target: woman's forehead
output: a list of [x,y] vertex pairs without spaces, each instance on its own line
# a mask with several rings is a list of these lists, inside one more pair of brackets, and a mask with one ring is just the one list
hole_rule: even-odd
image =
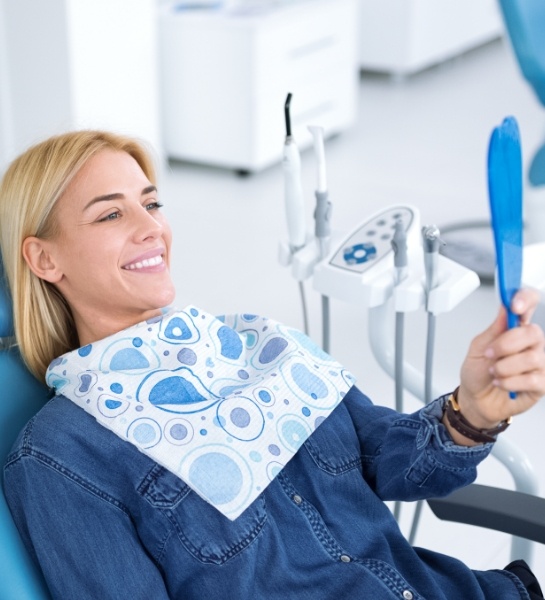
[[141,189],[151,183],[136,160],[127,152],[105,149],[90,157],[76,174],[59,200],[60,204],[78,205],[82,209],[95,197],[109,194],[124,193]]

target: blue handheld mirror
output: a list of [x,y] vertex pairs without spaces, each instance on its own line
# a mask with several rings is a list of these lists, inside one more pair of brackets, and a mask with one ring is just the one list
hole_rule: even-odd
[[[509,328],[516,327],[519,323],[518,316],[512,313],[510,305],[514,295],[521,285],[522,267],[523,233],[522,200],[522,158],[519,129],[516,119],[510,116],[504,119],[501,125],[494,128],[490,139],[488,155],[488,183],[491,218],[496,254],[498,287],[501,300],[507,311]],[[515,397],[513,392],[510,397]]]

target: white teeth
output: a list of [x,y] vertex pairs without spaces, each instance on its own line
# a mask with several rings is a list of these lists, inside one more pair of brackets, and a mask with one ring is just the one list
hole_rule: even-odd
[[127,269],[134,270],[160,265],[163,261],[163,257],[160,255],[153,258],[147,259],[142,260],[144,261],[129,264],[124,267]]

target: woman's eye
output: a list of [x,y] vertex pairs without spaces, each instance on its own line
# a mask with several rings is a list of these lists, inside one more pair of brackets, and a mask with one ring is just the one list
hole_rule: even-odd
[[120,217],[120,215],[119,211],[115,211],[98,220],[98,222],[102,222],[111,221],[115,220]]
[[155,201],[145,205],[146,210],[151,211],[151,210],[155,210],[160,208],[164,205],[163,204],[157,201]]

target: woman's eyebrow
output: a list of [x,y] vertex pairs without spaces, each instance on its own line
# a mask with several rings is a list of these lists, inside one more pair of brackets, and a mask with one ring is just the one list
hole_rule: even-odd
[[[98,202],[109,201],[113,200],[124,199],[125,195],[121,193],[111,193],[109,194],[102,195],[94,198],[87,203],[83,210],[86,210],[93,205]],[[151,185],[144,188],[141,193],[142,196],[146,195],[158,190],[155,185]]]
[[120,193],[112,193],[104,195],[98,196],[87,203],[83,210],[85,211],[93,205],[98,202],[114,200],[119,199],[123,199],[125,198],[124,194]]

